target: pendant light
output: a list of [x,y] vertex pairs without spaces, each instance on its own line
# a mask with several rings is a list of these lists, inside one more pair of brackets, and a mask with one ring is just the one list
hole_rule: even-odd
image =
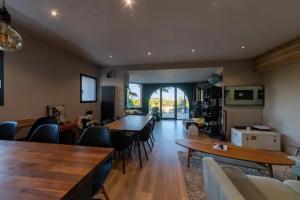
[[3,4],[1,9],[0,10],[0,50],[5,51],[14,51],[18,50],[22,48],[22,39],[20,35],[11,27],[11,19],[10,15],[7,10],[5,6],[5,0],[3,0]]

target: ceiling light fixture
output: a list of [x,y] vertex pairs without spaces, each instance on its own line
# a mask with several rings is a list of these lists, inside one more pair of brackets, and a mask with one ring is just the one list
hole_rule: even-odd
[[152,53],[150,51],[147,53],[149,57],[150,55],[151,57]]
[[192,53],[195,53],[195,49],[192,49]]
[[109,55],[109,57],[111,60],[113,56],[111,55]]
[[245,49],[245,46],[241,46],[242,49]]
[[5,0],[3,0],[2,8],[0,10],[0,50],[5,51],[14,51],[18,50],[22,48],[22,39],[20,35],[11,27],[11,17],[5,6]]
[[134,0],[124,0],[125,2],[125,6],[131,9],[135,3]]
[[59,15],[57,10],[53,9],[54,10],[50,10],[52,11],[50,12],[52,17],[58,17],[58,15]]

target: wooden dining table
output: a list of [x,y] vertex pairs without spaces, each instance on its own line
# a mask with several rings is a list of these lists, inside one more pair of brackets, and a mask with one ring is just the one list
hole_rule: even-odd
[[[111,131],[112,135],[114,130],[115,131],[121,131],[125,133],[131,132],[135,134],[138,141],[139,141],[139,134],[144,128],[153,118],[153,116],[151,115],[143,116],[145,115],[128,115],[123,118],[116,120],[106,125],[105,125],[108,129],[113,130],[112,133]],[[142,168],[142,163],[140,146],[140,142],[137,143],[139,158],[140,164],[140,168]]]
[[92,199],[92,184],[93,176],[98,168],[112,155],[113,149],[109,148],[102,148],[68,145],[10,141],[0,141],[0,200],[7,200],[17,199],[28,200],[34,200],[39,199],[48,200],[61,199],[65,200],[76,199]]

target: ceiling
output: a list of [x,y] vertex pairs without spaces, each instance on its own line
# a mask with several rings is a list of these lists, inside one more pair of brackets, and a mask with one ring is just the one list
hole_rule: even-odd
[[222,74],[222,68],[214,67],[210,68],[199,68],[175,69],[153,70],[133,71],[129,71],[129,82],[132,83],[179,83],[200,82],[207,81],[210,76],[214,74]]
[[[137,0],[131,9],[125,6],[124,0],[30,0],[8,0],[7,3],[12,12],[13,19],[22,22],[30,20],[34,23],[28,23],[35,31],[39,25],[45,28],[47,37],[57,36],[79,49],[81,54],[99,64],[106,65],[121,65],[146,64],[176,62],[230,60],[251,58],[294,38],[300,35],[300,0],[294,0],[183,0]],[[50,16],[51,9],[56,9],[60,16],[54,18]],[[151,55],[147,55],[150,50]]]

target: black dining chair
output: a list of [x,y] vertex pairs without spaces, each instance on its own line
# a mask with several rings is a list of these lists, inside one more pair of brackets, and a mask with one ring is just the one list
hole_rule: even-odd
[[119,131],[115,131],[111,132],[111,137],[112,147],[114,148],[115,152],[119,152],[119,158],[121,153],[122,157],[123,173],[124,175],[125,173],[125,154],[126,150],[128,153],[128,157],[132,160],[132,158],[130,148],[133,142],[133,139],[129,132],[127,133]]
[[4,122],[0,123],[0,140],[14,140],[14,139],[16,132],[17,126],[17,122],[7,121],[9,122]]
[[154,146],[155,141],[154,132],[156,121],[156,117],[153,117],[152,122],[153,123],[151,132],[150,139],[152,146],[153,148]]
[[58,125],[58,124],[57,120],[53,117],[44,117],[40,118],[33,124],[26,137],[22,138],[18,138],[17,140],[22,141],[28,141],[32,134],[36,131],[39,126],[46,124],[54,124]]
[[[93,126],[88,128],[87,128],[82,135],[78,142],[78,145],[85,146],[101,147],[110,148],[112,147],[111,143],[110,134],[107,128],[102,126]],[[108,176],[112,166],[112,157],[110,157],[99,167],[93,176],[93,182],[92,191],[93,197],[101,188],[107,200],[109,197],[105,189],[104,184],[105,181],[107,177]]]
[[59,128],[57,124],[43,124],[45,125],[40,125],[31,135],[29,139],[29,141],[34,142],[49,143],[58,144],[59,142]]
[[[145,143],[147,143],[150,150],[151,152],[152,150],[152,149],[149,143],[149,138],[150,140],[153,124],[152,120],[151,122],[148,123],[141,132],[135,134],[134,138],[135,143],[134,148],[138,145],[138,142],[141,142],[145,153],[146,158],[148,161],[147,149],[146,151]],[[138,137],[136,134],[139,134]]]

